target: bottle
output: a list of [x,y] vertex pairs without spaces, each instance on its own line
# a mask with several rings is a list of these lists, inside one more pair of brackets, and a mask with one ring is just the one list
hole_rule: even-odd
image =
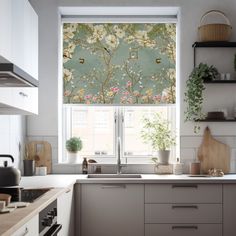
[[88,174],[88,165],[87,158],[84,158],[83,162],[82,163],[82,173],[84,174]]

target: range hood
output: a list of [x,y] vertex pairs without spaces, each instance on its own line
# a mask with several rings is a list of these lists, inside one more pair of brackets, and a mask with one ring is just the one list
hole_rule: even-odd
[[38,80],[37,80],[33,77],[24,71],[14,64],[10,63],[0,63],[0,87],[38,87]]

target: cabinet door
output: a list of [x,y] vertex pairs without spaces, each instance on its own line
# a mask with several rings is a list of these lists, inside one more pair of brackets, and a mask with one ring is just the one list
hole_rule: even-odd
[[236,198],[236,184],[224,184],[223,187],[223,235],[226,236],[235,236],[236,230],[236,206],[235,202]]
[[35,236],[39,235],[39,216],[37,215],[35,216],[28,222],[19,229],[14,233],[13,232],[12,236]]
[[38,17],[28,0],[16,0],[12,6],[12,38],[11,43],[12,41],[12,62],[29,74],[38,80]]
[[[2,57],[8,60],[11,60],[11,46],[12,31],[11,29],[12,25],[11,20],[12,22],[12,0],[1,0],[0,3],[0,57]],[[2,59],[1,62],[4,62]]]
[[67,189],[65,193],[58,197],[57,201],[58,207],[58,223],[61,224],[62,224],[62,228],[60,232],[57,234],[60,236],[74,236],[74,203],[73,190],[73,186],[71,186],[71,187]]
[[144,236],[144,185],[140,184],[82,184],[81,189],[81,236]]
[[13,87],[9,87],[7,88],[0,88],[0,114],[20,114],[25,115],[38,114],[38,88],[31,88],[27,87],[25,88]]
[[26,39],[24,38],[25,32],[25,25],[24,27],[25,21],[25,12],[24,8],[25,4],[25,0],[16,0],[18,1],[13,1],[12,8],[12,41],[11,39],[12,45],[12,62],[22,69],[24,70],[25,58],[24,40]]

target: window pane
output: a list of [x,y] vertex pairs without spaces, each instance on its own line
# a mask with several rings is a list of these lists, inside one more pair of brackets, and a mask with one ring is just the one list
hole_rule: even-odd
[[[134,157],[155,156],[156,152],[152,149],[151,145],[145,144],[141,136],[141,132],[143,125],[142,119],[145,117],[150,116],[157,112],[170,122],[170,127],[174,133],[176,127],[175,120],[175,106],[165,106],[151,107],[147,107],[141,106],[143,107],[125,107],[124,110],[124,157]],[[151,159],[146,159],[149,160]]]
[[83,147],[81,151],[80,150],[80,155],[84,156],[103,155],[103,156],[110,155],[114,155],[114,135],[115,137],[114,130],[114,109],[111,107],[88,107],[73,106],[71,109],[71,137],[77,136],[81,138],[83,143]]

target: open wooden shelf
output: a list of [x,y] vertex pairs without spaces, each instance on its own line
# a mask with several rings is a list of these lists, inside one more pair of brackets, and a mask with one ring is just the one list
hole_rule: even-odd
[[236,42],[196,42],[191,46],[195,48],[200,47],[236,47]]
[[217,119],[210,119],[196,120],[196,122],[236,122],[236,119],[235,118],[232,118],[228,119],[223,119],[225,120],[221,119],[223,120]]
[[234,84],[235,83],[236,85],[236,80],[235,79],[233,80],[216,80],[208,81],[204,81],[205,84]]

